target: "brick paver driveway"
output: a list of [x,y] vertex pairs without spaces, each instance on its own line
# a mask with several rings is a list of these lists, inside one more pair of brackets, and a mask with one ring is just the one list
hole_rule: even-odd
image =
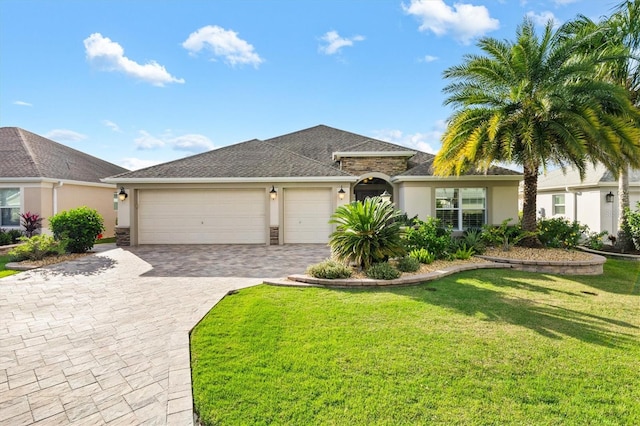
[[189,355],[188,332],[228,291],[259,284],[262,278],[274,278],[301,271],[307,263],[292,265],[295,261],[316,262],[328,257],[328,248],[320,246],[284,246],[270,250],[266,247],[206,246],[187,247],[155,246],[129,250],[115,249],[55,266],[0,279],[0,425],[41,424],[191,424],[193,419]]

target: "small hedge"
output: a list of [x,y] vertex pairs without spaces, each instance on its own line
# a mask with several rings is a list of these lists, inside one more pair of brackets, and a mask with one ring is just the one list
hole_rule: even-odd
[[404,272],[415,272],[419,270],[421,265],[419,260],[413,257],[407,256],[399,258],[396,265],[399,271]]
[[22,237],[20,239],[23,243],[9,251],[8,255],[15,261],[31,260],[34,261],[41,260],[48,256],[55,255],[60,255],[65,253],[65,242],[55,240],[54,237],[47,235],[35,235],[30,238]]
[[102,217],[96,210],[85,206],[61,212],[49,218],[50,227],[53,232],[56,239],[61,240],[68,239],[67,250],[72,253],[82,253],[86,252],[92,248],[96,240],[97,236],[105,230]]
[[373,279],[386,280],[390,280],[399,278],[401,276],[401,272],[393,267],[392,265],[387,262],[383,262],[379,263],[375,263],[366,270],[366,276]]
[[340,279],[349,278],[352,274],[351,268],[334,260],[328,259],[320,263],[309,266],[306,271],[306,274],[316,278],[329,279]]

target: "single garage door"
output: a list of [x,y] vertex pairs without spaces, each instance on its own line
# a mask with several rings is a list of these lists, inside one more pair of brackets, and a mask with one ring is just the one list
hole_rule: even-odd
[[332,207],[332,193],[331,189],[284,189],[284,233],[283,237],[284,243],[327,243],[329,236],[332,231],[332,227],[328,222],[333,212]]
[[266,244],[266,218],[265,213],[266,195],[264,190],[140,190],[138,206],[138,244]]

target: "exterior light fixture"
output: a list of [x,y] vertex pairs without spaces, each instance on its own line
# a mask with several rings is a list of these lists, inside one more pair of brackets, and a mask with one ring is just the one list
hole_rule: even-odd
[[385,190],[380,196],[383,202],[390,202],[391,198],[391,194],[390,194]]
[[343,200],[345,197],[346,192],[344,190],[341,184],[341,187],[339,191],[338,192],[338,196],[340,200]]
[[611,203],[613,202],[614,194],[610,191],[609,193],[605,195],[606,201],[607,203]]
[[275,200],[277,196],[277,191],[276,191],[274,186],[272,184],[272,189],[269,191],[270,197],[273,200]]
[[128,196],[128,195],[125,191],[124,187],[122,187],[121,186],[120,191],[118,194],[118,199],[123,202],[125,201]]

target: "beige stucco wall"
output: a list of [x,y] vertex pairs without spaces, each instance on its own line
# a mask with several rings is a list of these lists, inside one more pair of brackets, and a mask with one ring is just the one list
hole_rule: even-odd
[[406,213],[410,217],[417,215],[423,220],[430,216],[435,217],[436,213],[434,200],[436,188],[487,188],[487,223],[497,225],[504,220],[510,218],[517,222],[518,216],[518,181],[484,181],[480,180],[476,181],[469,180],[461,181],[442,181],[410,182],[402,182],[397,184],[398,202],[398,208]]
[[83,206],[86,206],[96,210],[102,217],[104,222],[105,230],[103,234],[105,238],[114,236],[117,213],[114,209],[114,203],[113,196],[116,191],[115,187],[86,186],[66,183],[61,187],[57,188],[57,212],[63,211]]

